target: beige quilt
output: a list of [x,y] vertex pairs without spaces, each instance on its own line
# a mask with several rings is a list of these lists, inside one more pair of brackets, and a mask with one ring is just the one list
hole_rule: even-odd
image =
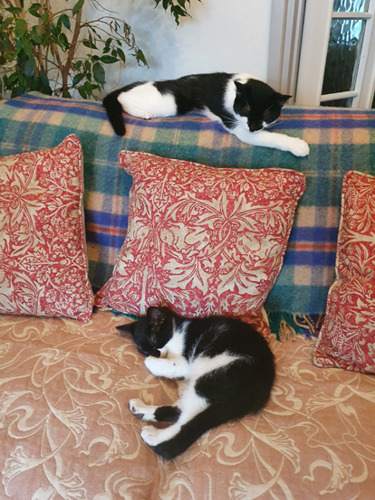
[[128,400],[137,396],[148,402],[167,404],[176,398],[174,382],[154,378],[147,370],[131,339],[118,337],[115,326],[129,320],[101,310],[86,324],[74,320],[0,315],[0,499],[137,500],[185,500],[312,499],[319,498],[372,500],[375,496],[375,377],[337,369],[320,369],[311,364],[311,352],[314,341],[299,337],[283,342],[271,341],[277,364],[277,378],[269,404],[262,413],[212,430],[199,440],[183,455],[170,463],[158,458],[140,439],[141,422],[128,411]]

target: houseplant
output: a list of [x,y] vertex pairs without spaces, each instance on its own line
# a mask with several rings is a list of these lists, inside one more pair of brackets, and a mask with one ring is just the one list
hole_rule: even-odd
[[[110,11],[102,5],[101,0],[65,0],[65,8],[61,8],[61,3],[50,0],[3,0],[0,7],[0,99],[6,90],[13,97],[29,91],[39,91],[43,93],[71,97],[73,91],[77,90],[82,98],[96,97],[105,84],[106,66],[117,62],[126,63],[126,52],[130,53],[141,64],[147,65],[146,57],[136,42],[132,29],[117,13]],[[160,5],[172,14],[178,25],[180,17],[188,15],[187,7],[191,0],[153,0],[156,7]],[[84,11],[87,6],[93,7],[100,15],[94,20],[84,20]]]

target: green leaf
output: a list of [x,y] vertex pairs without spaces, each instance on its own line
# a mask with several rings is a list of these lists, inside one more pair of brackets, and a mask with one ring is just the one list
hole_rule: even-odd
[[94,80],[98,82],[99,84],[104,85],[105,81],[105,71],[102,65],[98,62],[96,62],[93,66],[93,74]]
[[120,58],[123,63],[125,63],[126,59],[124,51],[122,49],[118,48],[117,50],[117,54],[119,58]]
[[83,73],[77,73],[73,78],[72,82],[72,86],[75,87],[80,83],[85,76],[85,74]]
[[52,91],[48,78],[44,72],[42,71],[40,71],[38,76],[40,84],[40,88],[41,92],[48,95],[52,95]]
[[85,0],[79,0],[73,7],[72,12],[73,16],[75,16],[82,7],[84,3]]
[[39,18],[41,17],[40,12],[41,4],[39,3],[34,3],[30,6],[29,11],[29,13],[35,17]]
[[7,11],[13,15],[13,16],[17,16],[18,14],[22,13],[22,9],[17,7],[9,7],[5,9]]
[[30,38],[32,42],[36,45],[38,45],[42,44],[43,40],[42,31],[41,33],[41,28],[38,24],[37,26],[33,26],[30,33]]
[[68,15],[67,14],[63,14],[59,16],[57,23],[60,27],[63,24],[69,31],[71,27],[70,23],[70,19]]
[[136,59],[140,61],[146,66],[148,65],[146,58],[142,50],[140,49],[138,49],[136,53]]
[[41,19],[43,23],[44,24],[48,23],[49,19],[49,16],[47,11],[45,10],[42,15],[41,18]]
[[85,88],[83,86],[79,86],[81,87],[78,87],[78,91],[82,98],[85,99],[87,98],[87,94]]
[[21,19],[17,19],[15,23],[15,34],[18,38],[22,38],[27,31],[27,24],[25,20]]
[[83,45],[89,48],[97,50],[97,47],[92,41],[88,40],[83,40]]
[[66,50],[68,50],[70,45],[66,36],[64,33],[60,33],[58,40],[59,46]]
[[29,58],[26,62],[24,66],[24,74],[28,77],[34,75],[35,67],[35,60],[31,58]]
[[105,64],[109,64],[114,63],[118,61],[118,59],[119,58],[108,55],[105,55],[100,58],[100,60]]

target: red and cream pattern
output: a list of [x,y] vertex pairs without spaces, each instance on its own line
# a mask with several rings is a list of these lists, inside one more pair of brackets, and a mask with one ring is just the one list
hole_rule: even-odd
[[325,319],[313,357],[315,364],[321,367],[338,367],[354,371],[375,373],[375,177],[358,172],[350,171],[345,175],[342,190],[342,200],[341,217],[337,247],[336,268],[337,277],[329,291]]
[[96,305],[135,315],[144,314],[148,306],[164,304],[187,317],[217,314],[236,316],[252,321],[251,312],[261,309],[282,265],[297,203],[305,188],[305,176],[295,171],[275,168],[258,170],[227,168],[213,168],[185,161],[166,159],[146,153],[122,151],[120,155],[120,164],[133,178],[129,204],[129,224],[127,236],[116,263],[112,276],[96,297]]
[[0,158],[0,313],[52,316],[66,316],[86,321],[91,317],[93,305],[93,297],[88,277],[88,268],[85,250],[83,204],[82,151],[78,138],[71,134],[60,145],[51,149],[8,156]]

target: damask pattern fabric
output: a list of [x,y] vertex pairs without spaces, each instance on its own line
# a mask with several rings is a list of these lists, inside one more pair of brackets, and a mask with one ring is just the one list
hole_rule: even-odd
[[134,178],[129,201],[130,216],[127,237],[121,250],[112,276],[96,297],[95,304],[100,307],[111,307],[126,314],[143,315],[149,306],[166,305],[185,317],[202,317],[217,314],[235,316],[249,321],[248,314],[261,309],[282,265],[297,203],[305,188],[304,174],[293,171],[274,168],[254,170],[224,168],[218,169],[180,160],[170,160],[146,153],[123,151],[120,155],[120,164]]
[[355,371],[375,373],[375,177],[351,170],[345,175],[342,190],[342,209],[337,248],[336,271],[337,277],[329,291],[326,314],[317,345],[313,358],[316,365],[321,367],[334,366]]
[[374,416],[375,412],[375,376],[328,368],[323,370],[311,364],[311,351],[315,341],[299,336],[293,341],[281,342],[271,339],[270,345],[275,354],[277,374],[270,401],[263,412],[211,430],[174,461],[167,462],[156,456],[139,438],[143,423],[135,418],[128,408],[129,399],[140,398],[152,404],[169,404],[177,398],[175,382],[152,376],[144,366],[144,357],[138,353],[131,337],[119,337],[115,327],[130,320],[99,310],[88,323],[67,319],[0,315],[0,498],[9,500],[32,499],[77,500],[246,500],[256,498],[260,500],[341,499],[370,499],[374,497],[375,468]]
[[85,250],[83,204],[82,151],[78,138],[71,134],[59,145],[52,149],[7,156],[0,158],[0,313],[6,313],[51,316],[66,316],[86,321],[91,317],[93,305],[93,296],[88,277],[88,268]]

